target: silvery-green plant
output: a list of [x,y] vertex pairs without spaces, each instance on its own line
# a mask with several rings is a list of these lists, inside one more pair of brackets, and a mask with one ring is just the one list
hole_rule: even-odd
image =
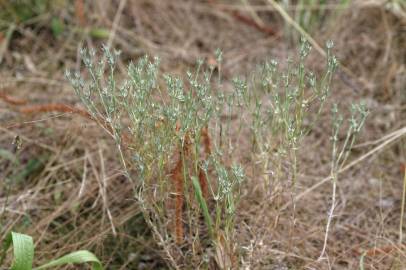
[[[255,87],[254,91],[245,91],[242,99],[251,115],[246,117],[252,119],[251,132],[255,148],[253,152],[259,157],[258,161],[262,164],[265,189],[269,190],[270,185],[285,184],[282,180],[288,176],[294,192],[297,176],[297,152],[303,137],[307,135],[317,121],[330,93],[330,87],[335,70],[337,68],[338,62],[331,52],[333,45],[331,41],[326,43],[327,59],[324,74],[319,78],[311,71],[305,68],[305,62],[311,50],[311,46],[306,40],[302,38],[297,60],[289,58],[284,69],[280,68],[276,60],[266,61],[258,73],[254,76],[253,83]],[[246,89],[248,84],[235,80],[236,89]],[[289,168],[288,175],[282,169],[285,163]]]
[[326,225],[325,235],[323,247],[319,259],[324,257],[327,247],[328,237],[335,210],[337,204],[336,193],[337,193],[338,177],[339,172],[345,164],[357,137],[363,126],[368,115],[368,111],[364,102],[359,104],[352,104],[350,116],[348,120],[348,124],[345,139],[340,144],[339,135],[340,132],[343,128],[344,120],[343,116],[339,112],[338,105],[334,103],[332,110],[332,116],[333,124],[331,140],[332,144],[331,172],[330,174],[332,181],[332,186],[331,205],[328,214]]
[[[79,97],[94,119],[115,141],[126,175],[131,182],[138,203],[147,222],[165,251],[169,260],[176,269],[182,260],[199,265],[207,265],[208,250],[214,248],[228,251],[228,262],[238,254],[234,244],[224,247],[235,235],[235,221],[243,183],[247,178],[238,153],[242,140],[247,140],[243,134],[251,133],[252,164],[243,164],[252,167],[261,164],[263,170],[259,174],[268,193],[272,181],[282,181],[284,173],[289,175],[293,188],[297,177],[297,152],[302,139],[311,129],[322,109],[330,90],[330,84],[338,61],[331,54],[332,42],[327,45],[328,58],[324,74],[319,78],[304,67],[311,48],[308,42],[302,39],[298,59],[289,59],[286,68],[280,68],[276,60],[267,61],[257,70],[246,78],[240,77],[233,78],[233,89],[228,89],[223,86],[221,74],[222,52],[216,51],[217,67],[206,67],[204,61],[198,59],[194,73],[190,70],[182,77],[159,73],[159,59],[144,57],[129,65],[123,82],[117,82],[116,65],[119,54],[103,46],[103,55],[100,61],[93,50],[82,50],[81,55],[87,72],[85,80],[80,74],[67,71],[66,75]],[[175,231],[183,234],[174,236],[173,220],[180,212],[182,218],[175,221],[177,227],[181,221],[183,228]],[[275,180],[271,180],[269,171],[275,171]],[[204,138],[203,130],[208,130],[208,138]],[[286,163],[291,165],[289,171],[284,170]],[[206,181],[207,187],[203,186],[202,178]],[[209,139],[211,150],[206,148]],[[238,114],[237,121],[232,117]],[[205,197],[206,188],[209,194]]]
[[[170,204],[173,200],[175,183],[171,173],[175,163],[182,161],[183,188],[184,193],[174,195],[184,197],[184,212],[182,218],[189,231],[184,235],[185,239],[197,241],[207,238],[206,232],[200,232],[200,215],[204,214],[212,242],[216,239],[215,232],[224,231],[227,237],[231,237],[238,187],[243,180],[244,174],[241,166],[228,166],[223,162],[221,146],[213,142],[215,153],[202,156],[201,130],[211,125],[220,125],[218,116],[224,107],[227,99],[221,92],[214,92],[212,78],[214,68],[202,72],[203,61],[199,61],[195,73],[187,72],[186,80],[169,74],[158,76],[159,59],[142,58],[136,63],[129,63],[127,78],[120,84],[115,80],[118,52],[113,53],[104,46],[102,61],[96,62],[96,53],[91,50],[82,50],[81,55],[89,77],[86,81],[78,74],[67,71],[67,76],[80,99],[92,116],[116,142],[120,157],[128,177],[132,182],[136,196],[150,224],[162,243],[167,245],[173,242],[172,225],[170,221],[173,216],[173,208]],[[203,170],[209,186],[211,200],[197,195],[201,194],[200,186],[192,185],[192,179],[199,175],[200,170]],[[209,208],[212,200],[215,205],[215,220],[211,223]],[[218,61],[221,62],[221,53],[218,53]],[[168,250],[168,256],[173,258],[172,254]],[[107,65],[107,72],[103,69]]]

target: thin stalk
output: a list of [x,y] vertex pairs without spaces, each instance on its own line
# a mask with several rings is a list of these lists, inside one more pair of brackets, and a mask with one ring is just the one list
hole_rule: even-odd
[[403,241],[403,225],[405,208],[406,194],[406,168],[405,166],[404,173],[403,190],[402,199],[401,212],[399,228],[399,238],[398,242],[400,246],[401,245]]

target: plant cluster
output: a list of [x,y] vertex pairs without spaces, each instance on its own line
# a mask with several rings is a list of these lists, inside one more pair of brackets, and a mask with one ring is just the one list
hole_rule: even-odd
[[[116,67],[119,53],[104,46],[100,62],[94,50],[82,50],[81,54],[87,73],[88,80],[80,74],[67,71],[67,77],[91,116],[114,140],[127,177],[131,182],[138,203],[157,240],[166,252],[167,257],[175,268],[183,264],[209,266],[211,262],[209,254],[213,254],[217,265],[223,268],[237,267],[241,253],[233,239],[236,235],[235,219],[237,215],[242,185],[254,180],[246,176],[244,167],[254,168],[260,164],[261,169],[251,177],[260,177],[265,188],[265,195],[269,195],[271,185],[289,182],[293,193],[297,177],[297,153],[302,139],[312,128],[322,110],[328,96],[333,75],[338,64],[336,58],[330,53],[333,43],[327,42],[327,61],[324,74],[319,78],[305,67],[305,62],[311,48],[308,42],[302,38],[298,59],[288,59],[286,68],[281,68],[275,60],[267,61],[252,75],[245,78],[238,77],[233,80],[233,89],[227,89],[222,82],[221,74],[222,52],[216,51],[216,66],[209,66],[199,59],[194,72],[188,71],[184,78],[168,74],[160,75],[158,58],[143,57],[136,63],[129,63],[126,79],[118,84]],[[252,164],[241,164],[241,158],[237,155],[242,134],[250,134]],[[354,126],[353,132],[359,129]],[[236,121],[233,115],[238,115]]]

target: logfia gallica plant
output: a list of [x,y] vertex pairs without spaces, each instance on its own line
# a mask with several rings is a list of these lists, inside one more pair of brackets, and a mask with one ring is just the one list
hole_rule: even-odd
[[[267,61],[247,79],[241,77],[234,79],[232,89],[225,89],[221,75],[222,51],[216,51],[216,68],[198,60],[194,71],[187,72],[183,78],[167,74],[159,74],[159,58],[141,57],[137,63],[129,63],[126,76],[122,82],[117,81],[116,67],[119,53],[103,46],[103,57],[97,56],[95,51],[83,49],[80,53],[87,72],[83,75],[67,71],[66,75],[78,96],[93,118],[115,141],[125,174],[134,190],[136,200],[157,241],[163,249],[169,262],[176,268],[186,265],[210,266],[213,260],[221,268],[237,268],[242,254],[234,239],[237,233],[235,224],[241,193],[242,184],[248,180],[240,157],[236,154],[244,134],[250,134],[252,143],[252,163],[263,165],[258,174],[267,191],[272,180],[267,176],[270,166],[280,167],[282,155],[288,155],[296,173],[296,152],[302,139],[313,125],[304,122],[312,106],[316,106],[316,113],[320,113],[330,89],[330,84],[337,61],[329,52],[325,73],[319,81],[313,73],[305,69],[304,62],[310,50],[309,45],[304,39],[300,48],[298,61],[290,61],[286,70],[281,70],[276,61]],[[283,179],[281,170],[276,177],[278,181]],[[231,115],[238,114],[236,121]]]

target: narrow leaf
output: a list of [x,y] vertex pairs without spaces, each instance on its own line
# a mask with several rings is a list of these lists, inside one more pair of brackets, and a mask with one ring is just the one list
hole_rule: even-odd
[[109,30],[104,28],[92,28],[89,33],[91,37],[97,38],[101,39],[108,38],[110,34]]
[[210,237],[213,237],[213,233],[212,222],[211,216],[210,216],[206,202],[202,194],[201,188],[198,180],[197,177],[192,177],[192,182],[195,192],[196,197],[200,207],[203,213],[204,218],[209,231]]
[[102,270],[103,268],[101,263],[96,256],[92,253],[86,250],[82,250],[80,251],[76,251],[51,261],[50,262],[36,268],[33,269],[35,270],[39,270],[48,268],[67,264],[84,263],[92,263],[92,269],[95,270]]

